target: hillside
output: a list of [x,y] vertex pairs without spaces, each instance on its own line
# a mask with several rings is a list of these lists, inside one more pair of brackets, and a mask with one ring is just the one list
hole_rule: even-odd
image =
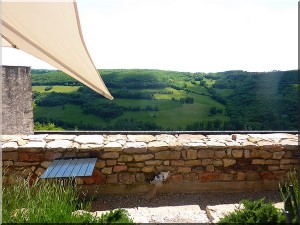
[[101,76],[115,99],[111,102],[60,71],[32,71],[32,77],[34,104],[34,116],[35,122],[44,123],[51,122],[64,129],[95,130],[293,130],[297,129],[298,119],[297,115],[298,99],[298,71],[279,71],[264,73],[251,73],[243,71],[229,71],[217,73],[193,73],[157,70],[100,70]]

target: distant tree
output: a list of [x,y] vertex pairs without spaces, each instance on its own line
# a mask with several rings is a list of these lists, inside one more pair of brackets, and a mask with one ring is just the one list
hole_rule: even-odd
[[216,107],[211,107],[210,110],[210,114],[214,115],[218,112],[217,111]]

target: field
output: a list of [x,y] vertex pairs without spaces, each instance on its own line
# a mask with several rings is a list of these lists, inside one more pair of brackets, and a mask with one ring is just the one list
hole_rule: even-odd
[[34,96],[34,118],[36,122],[44,123],[51,122],[64,129],[97,130],[203,130],[280,129],[294,129],[297,118],[296,114],[297,102],[295,95],[297,91],[297,71],[257,73],[251,73],[243,71],[232,71],[210,74],[152,70],[140,70],[104,70],[99,72],[115,99],[110,101],[83,86],[77,81],[58,71],[41,74],[36,73],[32,75]]
[[52,92],[65,93],[76,92],[79,88],[79,86],[50,86],[53,87],[49,90],[45,90],[45,88],[48,86],[33,86],[32,89],[32,91],[41,92],[45,92],[47,93]]

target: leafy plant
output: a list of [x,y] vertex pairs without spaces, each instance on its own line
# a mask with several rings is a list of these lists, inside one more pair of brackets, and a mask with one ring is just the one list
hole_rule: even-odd
[[5,223],[111,223],[115,223],[123,221],[129,223],[133,221],[128,216],[125,210],[116,210],[103,215],[100,217],[96,217],[88,213],[84,213],[80,215],[76,215],[72,212],[79,210],[88,210],[91,206],[91,202],[79,201],[79,190],[74,190],[71,184],[72,180],[49,180],[37,179],[33,183],[29,176],[26,180],[17,176],[13,185],[8,185],[4,178],[2,194],[2,222]]
[[[282,198],[286,205],[285,206],[285,210],[288,211],[292,223],[300,223],[299,219],[298,219],[300,216],[298,215],[297,217],[297,212],[300,213],[300,208],[299,183],[299,176],[298,172],[295,168],[287,174],[287,181],[280,183],[280,191]],[[295,199],[292,198],[295,197]]]
[[226,223],[237,223],[241,224],[252,223],[271,223],[269,224],[285,223],[285,217],[283,213],[278,210],[269,202],[270,203],[266,203],[265,204],[264,199],[261,199],[253,201],[245,199],[240,202],[242,203],[244,207],[240,209],[237,209],[233,212],[227,215],[219,221],[219,224]]

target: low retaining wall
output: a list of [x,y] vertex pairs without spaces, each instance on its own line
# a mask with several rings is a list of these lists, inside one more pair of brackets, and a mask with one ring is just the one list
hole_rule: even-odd
[[170,171],[171,175],[158,192],[180,192],[219,191],[228,192],[250,190],[278,190],[278,182],[286,177],[287,172],[294,168],[298,168],[300,160],[295,156],[298,150],[298,135],[283,133],[273,134],[243,134],[221,135],[191,135],[187,134],[173,135],[166,134],[156,135],[63,135],[47,134],[23,136],[2,135],[2,158],[8,182],[13,183],[15,174],[25,177],[31,174],[35,178],[42,174],[55,158],[72,157],[84,158],[89,156],[98,158],[92,177],[76,178],[76,183],[92,193],[96,191],[100,194],[140,193],[150,190],[152,186],[149,182],[161,171]]

